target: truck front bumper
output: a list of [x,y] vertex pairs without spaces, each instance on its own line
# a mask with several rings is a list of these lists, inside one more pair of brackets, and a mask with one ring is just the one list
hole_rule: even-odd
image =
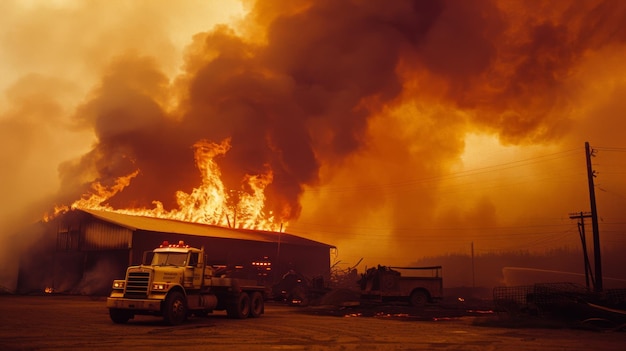
[[124,309],[130,310],[145,311],[152,311],[157,312],[161,311],[161,304],[162,300],[142,299],[138,299],[116,298],[108,297],[106,304],[107,308]]

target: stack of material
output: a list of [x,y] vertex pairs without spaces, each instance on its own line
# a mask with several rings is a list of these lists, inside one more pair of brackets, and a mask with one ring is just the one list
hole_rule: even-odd
[[495,312],[503,312],[513,315],[519,315],[524,314],[583,322],[604,320],[614,325],[621,325],[626,323],[626,289],[612,289],[601,293],[593,292],[580,284],[567,283],[544,283],[531,285],[511,287],[496,287],[493,291],[493,299]]

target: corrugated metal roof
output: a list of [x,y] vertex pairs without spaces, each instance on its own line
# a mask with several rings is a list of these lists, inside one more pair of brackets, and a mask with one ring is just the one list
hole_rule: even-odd
[[75,211],[82,211],[91,215],[101,220],[134,230],[140,230],[211,237],[268,242],[280,243],[288,244],[310,246],[321,246],[334,248],[334,246],[286,233],[240,229],[234,229],[217,226],[144,216],[136,216],[104,211],[79,209]]

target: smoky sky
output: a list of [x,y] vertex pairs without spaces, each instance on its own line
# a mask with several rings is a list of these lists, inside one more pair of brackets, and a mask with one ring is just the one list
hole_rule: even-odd
[[[94,129],[97,139],[93,149],[75,167],[63,167],[62,178],[75,178],[88,165],[97,171],[97,180],[105,184],[137,168],[141,172],[128,188],[110,201],[114,207],[149,206],[152,200],[160,200],[171,208],[175,190],[190,190],[200,179],[194,169],[191,146],[196,140],[207,139],[217,142],[231,137],[233,149],[217,162],[222,166],[226,188],[239,189],[245,174],[259,174],[269,167],[274,173],[274,181],[267,190],[269,209],[290,219],[297,217],[301,209],[298,200],[305,185],[314,186],[318,183],[320,162],[334,163],[362,148],[369,117],[385,106],[398,104],[408,75],[401,71],[426,71],[448,84],[448,102],[464,108],[482,110],[474,122],[493,129],[511,143],[554,138],[567,131],[567,118],[554,110],[570,108],[562,93],[563,80],[588,48],[626,39],[617,22],[603,20],[613,12],[624,13],[624,7],[617,2],[603,2],[589,8],[579,8],[576,2],[565,8],[561,18],[534,18],[522,23],[522,34],[507,27],[508,5],[523,6],[516,2],[500,4],[489,1],[465,2],[427,1],[315,1],[299,3],[299,9],[291,11],[266,14],[260,5],[249,16],[263,18],[267,23],[264,43],[248,41],[224,25],[196,35],[186,54],[187,71],[177,78],[178,85],[171,86],[154,59],[130,55],[121,56],[107,69],[92,98],[77,110],[76,119]],[[169,110],[167,104],[173,95],[179,101]],[[603,27],[615,25],[614,31]]]
[[[384,2],[347,2],[321,1],[310,4],[307,9],[290,15],[278,15],[267,28],[267,44],[247,43],[224,26],[196,36],[187,57],[189,71],[179,78],[181,100],[175,111],[164,111],[163,96],[167,94],[167,80],[149,58],[121,56],[104,75],[93,99],[85,103],[75,115],[79,121],[93,126],[98,142],[77,166],[64,169],[63,177],[75,178],[86,164],[96,167],[99,182],[106,184],[136,168],[141,172],[128,188],[110,201],[113,206],[147,206],[157,198],[171,207],[175,190],[186,190],[198,183],[190,147],[198,139],[217,141],[231,137],[232,149],[219,161],[227,188],[238,189],[245,174],[260,174],[268,167],[274,172],[274,181],[268,190],[269,210],[286,215],[285,219],[296,218],[301,209],[298,201],[303,185],[317,185],[320,159],[340,160],[360,147],[368,117],[374,110],[398,97],[403,84],[395,69],[404,53],[417,51],[429,30],[445,8],[444,3],[400,1],[391,5]],[[319,135],[313,135],[310,130],[311,123],[319,127]],[[376,101],[371,107],[363,104],[368,98]],[[217,53],[212,59],[206,60],[208,52]]]
[[[219,144],[229,138],[232,146],[227,153],[216,157],[226,188],[247,191],[243,176],[273,172],[273,181],[266,189],[266,211],[275,213],[281,221],[293,221],[306,214],[304,222],[354,223],[384,214],[389,232],[419,223],[443,224],[498,223],[502,211],[490,196],[478,196],[467,209],[436,212],[439,190],[427,184],[395,195],[383,190],[400,188],[402,179],[437,177],[449,172],[464,152],[466,133],[477,132],[495,136],[501,144],[514,146],[557,145],[565,141],[577,141],[590,124],[588,101],[599,101],[604,87],[587,82],[608,82],[613,97],[622,81],[613,79],[607,67],[624,72],[616,58],[624,54],[626,35],[626,5],[621,1],[475,1],[287,0],[244,2],[248,14],[238,21],[207,27],[187,39],[180,70],[172,75],[172,49],[157,39],[166,34],[167,16],[146,10],[151,5],[142,3],[130,18],[141,20],[124,28],[136,49],[117,49],[113,43],[126,41],[123,35],[101,35],[103,56],[96,44],[88,46],[89,58],[98,63],[91,73],[96,80],[74,105],[63,100],[62,91],[72,91],[72,84],[56,85],[52,78],[25,75],[7,96],[12,107],[0,121],[5,138],[29,130],[28,126],[54,124],[59,129],[92,133],[94,142],[79,156],[58,164],[60,188],[46,194],[54,204],[69,204],[89,191],[93,181],[110,187],[118,177],[139,171],[128,187],[107,201],[114,208],[150,208],[159,200],[167,210],[176,208],[176,191],[190,192],[202,179],[194,162],[193,145],[201,139]],[[603,127],[616,141],[618,128],[607,127],[618,120],[613,103],[607,102],[605,107],[592,107],[612,111],[604,116]],[[47,122],[37,122],[39,115],[24,107],[51,100]],[[331,183],[334,198],[326,203],[328,193],[315,193]],[[302,203],[308,189],[314,195],[306,201],[320,201],[307,209]],[[383,184],[375,192],[358,184]],[[89,11],[87,17],[98,18],[98,11]],[[141,44],[158,43],[145,50]],[[67,51],[77,50],[70,41]],[[162,10],[171,5],[159,3]]]

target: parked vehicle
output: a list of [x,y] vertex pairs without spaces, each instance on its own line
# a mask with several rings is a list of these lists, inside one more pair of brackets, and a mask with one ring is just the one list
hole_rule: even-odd
[[390,267],[378,265],[379,266],[368,269],[365,273],[361,274],[361,278],[358,282],[362,299],[372,299],[382,301],[405,301],[414,306],[423,306],[430,302],[434,302],[443,298],[443,289],[442,266],[416,267]]
[[161,316],[167,324],[174,325],[182,323],[191,314],[202,315],[218,310],[226,310],[228,318],[260,317],[264,313],[265,287],[259,285],[253,280],[232,278],[220,273],[208,264],[203,249],[193,248],[181,241],[177,244],[171,244],[166,241],[151,252],[151,260],[145,254],[142,265],[128,267],[125,279],[114,280],[111,293],[107,300],[106,305],[109,310],[111,320],[115,323],[125,323],[136,315],[150,315]]

